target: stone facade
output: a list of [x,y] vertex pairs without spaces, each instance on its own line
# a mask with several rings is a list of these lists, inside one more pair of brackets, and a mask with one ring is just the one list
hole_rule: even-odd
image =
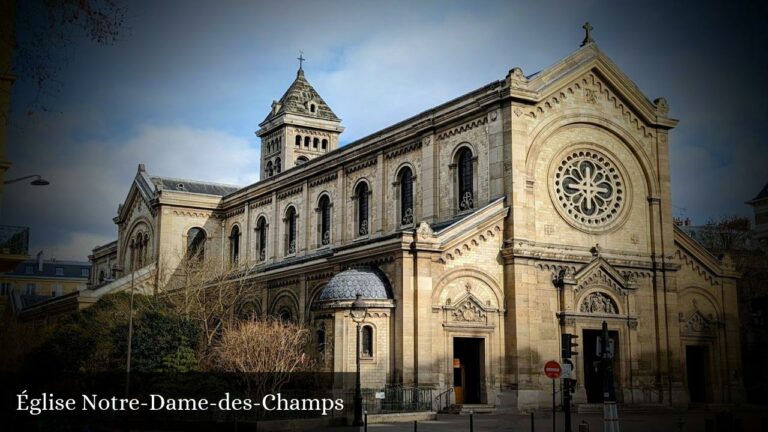
[[[676,124],[663,97],[652,102],[590,41],[582,48],[546,70],[527,77],[516,67],[503,79],[338,149],[340,122],[299,71],[296,82],[272,110],[260,127],[264,163],[280,154],[282,169],[264,174],[261,181],[241,189],[179,180],[179,188],[141,168],[116,219],[119,234],[114,259],[128,269],[154,264],[161,275],[171,273],[188,246],[190,229],[201,229],[205,234],[205,259],[242,262],[255,267],[252,296],[244,307],[256,314],[280,314],[306,323],[314,332],[323,369],[351,372],[355,364],[355,326],[345,308],[319,309],[316,301],[331,278],[345,269],[361,266],[376,267],[391,290],[391,304],[370,308],[365,322],[373,333],[373,354],[362,359],[363,386],[377,388],[392,385],[431,387],[440,392],[455,387],[457,400],[523,408],[547,405],[552,383],[541,373],[545,361],[559,358],[561,332],[581,336],[585,350],[594,342],[593,333],[605,320],[616,338],[616,383],[621,403],[683,404],[691,401],[736,402],[741,398],[738,322],[733,269],[713,257],[672,226],[668,133]],[[576,403],[592,402],[590,351],[575,357]],[[326,151],[314,149],[314,136],[330,140]],[[701,379],[708,383],[706,395],[688,381]],[[329,229],[323,230],[323,214],[330,214]],[[295,136],[310,136],[309,146]],[[323,196],[331,203],[324,213]],[[411,184],[411,195],[402,193]]]

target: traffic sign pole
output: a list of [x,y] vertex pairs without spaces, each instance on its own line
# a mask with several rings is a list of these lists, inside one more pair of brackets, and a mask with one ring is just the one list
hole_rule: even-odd
[[561,376],[562,372],[562,367],[557,361],[551,360],[546,362],[544,366],[544,374],[552,380],[552,398],[553,420],[553,432],[556,432],[556,380]]

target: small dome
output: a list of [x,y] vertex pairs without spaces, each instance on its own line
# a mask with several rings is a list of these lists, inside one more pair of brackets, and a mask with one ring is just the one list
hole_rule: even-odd
[[333,277],[317,299],[318,302],[326,302],[352,300],[356,299],[356,294],[359,292],[364,300],[384,300],[391,299],[390,291],[385,277],[376,269],[369,267],[358,267],[349,269],[341,272]]

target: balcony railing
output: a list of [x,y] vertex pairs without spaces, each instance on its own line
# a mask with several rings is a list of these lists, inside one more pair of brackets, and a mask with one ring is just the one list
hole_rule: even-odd
[[16,226],[0,225],[0,254],[11,255],[28,255],[29,249],[29,228]]

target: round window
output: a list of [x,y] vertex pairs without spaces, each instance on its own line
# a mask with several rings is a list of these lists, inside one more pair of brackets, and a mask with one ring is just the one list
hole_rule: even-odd
[[570,151],[561,156],[552,173],[551,191],[554,203],[560,213],[570,224],[588,231],[596,231],[608,229],[618,223],[628,198],[629,189],[621,169],[609,157],[598,151],[591,149],[581,149]]

